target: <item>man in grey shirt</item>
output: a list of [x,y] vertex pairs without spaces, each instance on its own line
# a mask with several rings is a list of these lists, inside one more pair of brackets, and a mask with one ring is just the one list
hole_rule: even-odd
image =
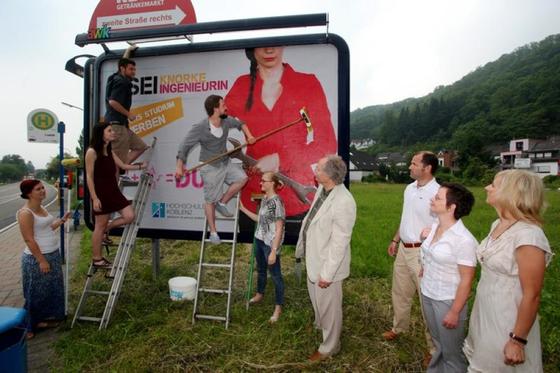
[[[180,179],[187,171],[185,165],[188,154],[195,145],[201,144],[199,161],[203,162],[227,151],[227,140],[230,128],[235,128],[242,131],[247,139],[247,143],[253,144],[255,139],[246,125],[238,120],[227,116],[227,108],[222,97],[217,95],[209,95],[203,104],[209,117],[192,126],[179,147],[177,157],[175,178]],[[232,164],[229,157],[224,157],[205,166],[200,169],[204,186],[205,212],[210,230],[210,241],[216,245],[221,242],[216,230],[215,217],[216,210],[225,217],[232,217],[231,213],[227,210],[226,205],[233,197],[246,183],[248,179],[244,171],[237,164]],[[224,183],[230,185],[225,193],[222,192]]]

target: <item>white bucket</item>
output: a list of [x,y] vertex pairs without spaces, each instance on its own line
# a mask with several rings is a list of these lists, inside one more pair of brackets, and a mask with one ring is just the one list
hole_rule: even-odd
[[172,278],[168,281],[171,300],[175,301],[190,300],[194,300],[196,289],[196,279],[189,277],[180,276]]

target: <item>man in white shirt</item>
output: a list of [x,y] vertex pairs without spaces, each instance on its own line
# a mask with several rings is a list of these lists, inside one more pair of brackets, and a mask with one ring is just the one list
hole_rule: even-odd
[[[411,306],[416,292],[420,296],[420,252],[421,240],[420,236],[423,229],[432,225],[437,219],[430,211],[430,201],[438,191],[440,186],[435,180],[434,175],[438,166],[438,160],[434,153],[423,151],[414,155],[409,166],[410,175],[415,181],[407,186],[404,193],[404,199],[402,215],[400,225],[388,247],[388,254],[396,257],[394,264],[392,282],[392,300],[394,315],[392,328],[382,334],[383,338],[388,341],[396,339],[399,334],[408,330],[410,323]],[[426,329],[425,331],[429,350],[434,350],[430,335]],[[429,358],[427,354],[425,361]]]

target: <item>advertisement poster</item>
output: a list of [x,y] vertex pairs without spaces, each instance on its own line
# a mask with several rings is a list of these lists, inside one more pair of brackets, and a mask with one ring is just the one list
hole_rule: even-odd
[[[231,159],[244,167],[250,179],[241,193],[241,203],[255,212],[257,206],[250,196],[260,191],[261,171],[272,170],[280,172],[284,177],[285,184],[279,193],[285,205],[288,220],[287,237],[296,237],[299,224],[309,209],[316,187],[313,170],[318,160],[325,155],[338,152],[338,52],[336,46],[329,44],[280,46],[275,57],[283,62],[281,76],[266,80],[259,76],[259,64],[273,63],[272,58],[257,59],[253,49],[225,50],[140,57],[134,58],[137,70],[133,85],[132,111],[138,118],[129,127],[148,144],[157,136],[157,144],[152,156],[151,165],[155,183],[146,206],[141,229],[173,231],[178,238],[183,231],[188,239],[200,239],[204,221],[203,183],[199,172],[195,171],[177,182],[174,177],[178,147],[192,125],[207,118],[203,101],[211,94],[223,96],[230,115],[246,123],[255,137],[301,118],[300,109],[305,108],[312,124],[313,131],[308,131],[304,120],[248,147]],[[105,91],[107,78],[117,70],[117,59],[102,61],[99,72],[99,117],[105,113]],[[241,211],[241,240],[252,238],[253,229]],[[246,143],[242,132],[232,129],[228,146]],[[186,166],[188,170],[199,163],[199,149],[195,148],[188,156]],[[218,232],[232,232],[234,228],[231,221],[217,220]],[[235,198],[228,205],[229,211],[235,211]],[[137,178],[139,173],[129,172],[129,176]]]

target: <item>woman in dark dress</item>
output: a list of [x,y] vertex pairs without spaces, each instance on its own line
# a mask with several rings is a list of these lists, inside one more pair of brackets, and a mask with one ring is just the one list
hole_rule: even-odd
[[[95,227],[92,235],[93,263],[94,267],[105,268],[110,267],[111,263],[102,256],[102,242],[105,234],[113,228],[131,223],[134,218],[134,212],[130,202],[123,195],[118,187],[117,176],[117,165],[120,169],[129,170],[139,170],[143,166],[137,164],[129,165],[121,161],[111,150],[111,143],[116,136],[110,124],[100,123],[93,127],[91,141],[85,157],[88,190],[89,190],[95,217]],[[119,212],[119,217],[109,223],[110,215],[114,212]]]

